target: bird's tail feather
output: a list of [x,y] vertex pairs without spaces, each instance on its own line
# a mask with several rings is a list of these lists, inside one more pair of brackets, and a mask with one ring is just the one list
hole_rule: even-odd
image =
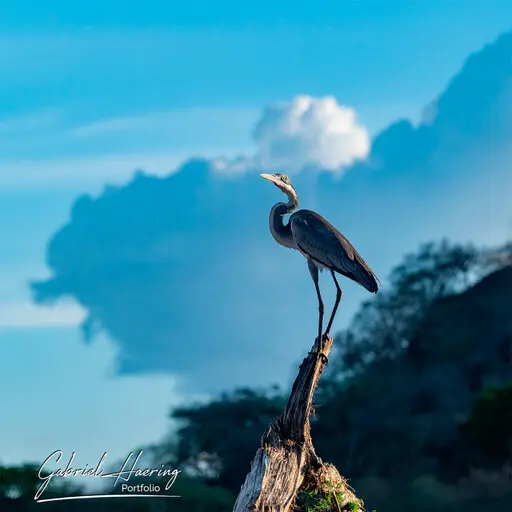
[[362,275],[363,276],[358,276],[357,282],[358,282],[366,289],[370,292],[377,293],[379,288],[382,284],[378,277],[371,271],[369,271]]

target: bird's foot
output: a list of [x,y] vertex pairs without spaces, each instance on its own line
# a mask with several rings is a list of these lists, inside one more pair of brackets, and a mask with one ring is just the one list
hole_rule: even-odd
[[314,356],[322,359],[323,362],[326,366],[328,363],[328,359],[327,357],[324,353],[317,350],[316,351],[312,351],[308,352],[308,356]]
[[330,336],[327,332],[322,335],[322,339],[320,343],[319,342],[319,338],[317,337],[315,341],[316,343],[317,349],[315,352],[311,352],[309,353],[310,355],[314,353],[318,356],[317,357],[321,358],[325,366],[326,365],[328,364],[328,360],[327,356],[323,353],[324,345],[325,347],[325,342],[329,340]]
[[317,352],[317,356],[321,359],[324,365],[327,365],[329,360],[328,361],[328,357],[322,352]]

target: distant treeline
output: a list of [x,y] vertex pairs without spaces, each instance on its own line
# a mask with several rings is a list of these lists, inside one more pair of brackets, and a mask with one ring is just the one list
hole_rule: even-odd
[[[499,252],[499,258],[492,258],[488,252],[443,241],[422,246],[394,269],[380,294],[363,304],[348,329],[336,335],[335,348],[317,393],[312,427],[315,446],[322,459],[334,463],[365,501],[368,509],[380,512],[469,512],[485,510],[499,512],[512,511],[512,271],[510,246]],[[183,497],[171,503],[128,500],[108,500],[94,504],[98,512],[116,510],[151,510],[229,512],[266,427],[282,409],[288,392],[274,388],[268,390],[240,389],[221,395],[212,402],[173,409],[171,416],[180,426],[158,445],[151,447],[156,461],[169,463],[183,470],[172,490]],[[32,466],[1,469],[0,479],[0,511],[32,511],[34,486],[38,483]],[[45,504],[46,511],[89,510],[87,503]]]

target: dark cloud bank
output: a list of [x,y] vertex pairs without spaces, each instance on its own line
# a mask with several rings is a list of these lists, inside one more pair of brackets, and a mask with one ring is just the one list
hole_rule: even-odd
[[[119,347],[118,373],[175,372],[187,378],[191,387],[202,390],[214,390],[240,384],[268,383],[289,378],[290,362],[301,358],[314,339],[316,299],[303,257],[276,245],[268,232],[268,210],[280,197],[276,189],[261,179],[256,171],[233,177],[220,176],[207,161],[190,161],[177,172],[161,179],[139,173],[123,187],[109,187],[97,198],[82,196],[74,204],[69,222],[49,241],[47,261],[54,277],[32,285],[36,300],[42,303],[70,295],[89,311],[84,331],[92,335],[97,328],[105,329]],[[351,166],[341,180],[331,173],[314,170],[303,171],[294,180],[304,207],[317,209],[345,233],[381,276],[407,251],[414,250],[419,242],[444,237],[486,243],[503,243],[512,214],[512,157],[512,32],[471,56],[438,99],[426,109],[424,122],[416,128],[407,119],[395,122],[375,138],[368,161]],[[364,292],[347,283],[342,316],[346,319]],[[332,286],[326,278],[324,288]]]

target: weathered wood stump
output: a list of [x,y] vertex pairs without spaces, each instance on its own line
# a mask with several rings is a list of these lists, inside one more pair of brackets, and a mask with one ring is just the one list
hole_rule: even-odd
[[[313,395],[325,365],[324,359],[318,352],[318,339],[312,349],[301,365],[286,406],[282,414],[276,418],[263,435],[261,446],[256,453],[249,472],[237,498],[233,512],[303,512],[319,510],[326,512],[364,511],[362,500],[358,499],[349,485],[333,465],[324,463],[315,452],[311,438],[309,417],[312,411]],[[333,338],[324,338],[323,356],[327,357],[332,347]]]

